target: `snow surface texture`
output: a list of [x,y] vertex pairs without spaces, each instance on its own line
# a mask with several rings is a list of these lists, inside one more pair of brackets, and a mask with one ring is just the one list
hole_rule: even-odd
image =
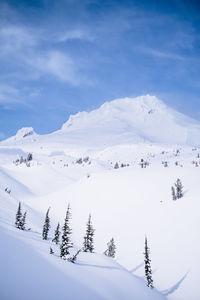
[[[196,232],[199,227],[199,195],[200,149],[197,145],[199,140],[200,124],[169,108],[154,96],[144,96],[133,99],[127,98],[106,103],[97,110],[89,113],[80,113],[69,120],[60,131],[44,136],[37,135],[31,127],[19,130],[16,136],[0,143],[0,233],[2,244],[0,248],[1,274],[0,298],[4,300],[21,299],[85,299],[89,300],[108,299],[112,300],[131,299],[143,300],[147,299],[198,300],[200,293],[198,282],[200,275],[199,257],[200,245]],[[51,229],[48,237],[52,238],[58,221],[63,225],[64,217],[69,202],[72,209],[71,226],[73,230],[72,239],[76,248],[70,250],[72,254],[82,246],[88,215],[92,214],[92,222],[95,229],[95,254],[81,253],[75,265],[59,258],[59,246],[54,245],[51,240],[43,241],[41,235],[46,210],[50,206]],[[144,276],[144,236],[147,235],[152,263],[154,284],[157,289],[151,290],[146,287]],[[32,229],[23,232],[14,227],[15,217],[19,201],[21,201],[23,211],[27,210],[27,227]],[[171,187],[179,177],[184,185],[184,197],[176,201],[172,200]],[[113,236],[117,245],[116,261],[101,254],[105,251],[107,243]],[[16,163],[21,156],[25,159],[30,151],[33,155],[33,159],[28,166],[24,161]],[[146,168],[141,168],[141,158],[149,164]],[[54,249],[54,255],[49,255],[49,245]],[[114,169],[117,161],[119,168]]]

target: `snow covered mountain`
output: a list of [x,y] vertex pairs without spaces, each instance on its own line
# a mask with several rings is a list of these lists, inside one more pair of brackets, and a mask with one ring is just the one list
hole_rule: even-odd
[[65,134],[73,133],[73,134],[78,135],[83,132],[91,137],[96,136],[100,139],[101,142],[107,141],[114,139],[115,144],[123,143],[149,142],[179,144],[196,144],[200,136],[200,123],[197,122],[167,107],[164,103],[154,96],[147,95],[135,98],[124,98],[105,103],[98,109],[90,112],[83,112],[69,118],[69,119],[62,127],[61,131]]
[[60,130],[48,135],[41,136],[35,135],[33,128],[24,128],[18,131],[16,136],[0,143],[3,145],[13,145],[28,144],[36,142],[43,143],[58,143],[61,148],[71,145],[103,148],[106,146],[111,146],[129,143],[139,143],[143,142],[150,143],[159,143],[183,145],[199,145],[200,131],[200,123],[168,107],[160,100],[154,96],[147,95],[134,98],[124,98],[104,103],[100,108],[90,112],[80,112],[75,115],[70,116],[69,120],[64,124]]
[[[0,263],[1,267],[0,298],[6,300],[30,299],[66,299],[66,290],[70,299],[86,300],[157,300],[165,299],[172,300],[198,300],[200,293],[198,279],[200,275],[199,255],[200,243],[197,237],[197,231],[200,225],[199,214],[199,194],[200,150],[199,146],[200,123],[189,118],[171,109],[155,97],[147,96],[119,99],[104,104],[98,109],[88,113],[83,112],[69,118],[60,130],[47,135],[37,135],[32,128],[22,128],[16,135],[0,143],[0,237],[3,242],[0,248]],[[75,265],[59,258],[59,246],[51,242],[58,221],[62,227],[68,202],[72,209],[71,227],[73,231],[72,238],[74,245],[71,254],[82,247],[86,222],[90,212],[95,230],[95,253],[81,253]],[[147,289],[144,274],[144,235],[148,237],[155,289]],[[20,200],[23,211],[27,210],[27,223],[25,232],[14,227],[15,215]],[[116,260],[106,257],[102,254],[110,238],[114,237],[117,246]],[[48,241],[42,241],[42,229],[47,208],[51,206],[50,213],[51,227]],[[172,200],[171,189],[178,177],[183,184],[183,199]],[[53,255],[48,254],[50,245],[54,251]]]

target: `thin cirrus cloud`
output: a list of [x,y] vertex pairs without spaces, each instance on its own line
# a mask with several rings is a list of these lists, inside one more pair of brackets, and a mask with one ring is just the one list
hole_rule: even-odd
[[1,46],[0,48],[2,53],[6,53],[20,50],[23,48],[32,47],[36,45],[38,40],[38,37],[34,36],[33,32],[23,27],[19,26],[7,26],[0,29],[0,38]]
[[178,60],[182,61],[186,60],[186,57],[182,55],[180,55],[176,53],[169,52],[156,49],[145,47],[146,48],[141,48],[139,49],[142,53],[153,56],[159,58],[174,60]]
[[19,98],[19,90],[11,86],[2,84],[0,86],[0,105],[4,104],[7,105],[11,103],[19,103],[21,102]]
[[[10,56],[22,66],[21,71],[28,73],[27,79],[33,78],[34,79],[50,75],[61,81],[69,84],[75,86],[79,85],[81,81],[81,77],[77,63],[72,56],[67,53],[67,51],[61,51],[58,46],[56,50],[55,47],[55,39],[48,35],[48,32],[35,30],[21,26],[8,26],[0,29],[0,40],[1,44],[0,49],[0,59],[10,58]],[[91,39],[90,35],[86,31],[75,29],[58,34],[57,36],[56,43],[66,42],[72,39],[82,39],[87,40]],[[48,40],[48,48],[43,46]],[[29,75],[32,73],[33,76]]]
[[25,63],[39,72],[40,76],[47,74],[49,74],[56,77],[60,80],[64,82],[67,82],[73,85],[78,85],[79,83],[79,76],[77,76],[77,73],[75,64],[71,57],[66,54],[67,53],[63,53],[60,51],[49,51],[42,54],[37,54],[33,53],[33,54],[26,58],[24,58]]
[[86,30],[80,29],[71,29],[73,30],[69,30],[62,33],[58,34],[58,39],[57,37],[56,42],[65,42],[70,40],[74,40],[76,39],[92,41],[94,38],[94,36]]

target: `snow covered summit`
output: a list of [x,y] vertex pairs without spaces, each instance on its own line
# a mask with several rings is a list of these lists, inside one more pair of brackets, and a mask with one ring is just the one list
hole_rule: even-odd
[[117,143],[154,142],[159,143],[182,144],[198,144],[198,140],[200,135],[200,123],[191,119],[184,115],[168,107],[160,100],[154,96],[147,95],[134,98],[123,98],[104,103],[100,108],[89,112],[80,112],[74,116],[70,116],[69,120],[63,125],[61,130],[64,134],[69,135],[73,132],[74,135],[86,134],[93,140],[97,138],[103,142]]
[[118,99],[105,103],[97,109],[90,112],[80,112],[74,115],[70,116],[68,121],[64,123],[61,129],[50,134],[46,135],[37,136],[32,128],[24,128],[18,131],[17,135],[5,141],[1,142],[1,145],[30,145],[30,142],[35,144],[35,147],[40,146],[45,144],[49,146],[53,144],[55,149],[64,149],[72,146],[76,148],[94,149],[126,144],[149,143],[155,143],[198,146],[200,134],[200,122],[194,120],[176,111],[165,104],[155,96],[146,95],[134,98],[126,98]]

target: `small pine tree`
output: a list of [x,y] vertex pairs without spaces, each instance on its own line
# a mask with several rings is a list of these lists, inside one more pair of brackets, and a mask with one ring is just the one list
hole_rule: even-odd
[[144,159],[141,159],[140,164],[141,168],[144,168]]
[[183,197],[183,186],[179,178],[178,178],[176,182],[175,181],[176,195],[177,199],[178,199],[182,197]]
[[114,242],[114,238],[112,238],[107,244],[108,247],[104,253],[106,256],[114,258],[115,257],[116,247]]
[[69,221],[71,217],[70,209],[70,205],[68,205],[68,206],[65,219],[63,228],[62,241],[60,248],[60,257],[64,259],[66,259],[66,256],[71,253],[69,253],[69,249],[73,246],[73,244],[70,239],[70,234],[71,236],[72,231],[69,225]]
[[50,254],[54,254],[54,252],[51,246],[50,247]]
[[114,166],[114,169],[118,169],[119,167],[118,163],[116,162]]
[[95,229],[94,231],[91,221],[91,215],[89,215],[89,217],[86,229],[86,234],[84,238],[83,249],[84,252],[90,252],[92,253],[94,249],[94,245],[93,245],[94,243],[93,238]]
[[24,230],[25,230],[26,218],[27,212],[25,212],[21,220],[21,229]]
[[68,261],[74,263],[75,263],[79,254],[82,250],[83,249],[79,249],[76,253],[76,254],[69,258]]
[[21,209],[21,204],[19,201],[18,209],[16,215],[16,221],[15,222],[16,228],[21,229],[22,214]]
[[145,237],[145,250],[144,254],[145,258],[144,260],[145,266],[145,274],[147,282],[147,286],[151,288],[154,288],[153,283],[152,274],[151,265],[151,261],[149,257],[150,250],[149,250],[147,242],[147,237]]
[[175,194],[175,189],[172,185],[171,189],[172,191],[172,198],[174,201],[177,200],[176,193]]
[[46,213],[45,222],[44,221],[42,236],[43,240],[47,240],[48,237],[48,233],[50,228],[50,222],[49,213],[50,209],[49,207]]
[[55,242],[55,244],[58,244],[59,242],[60,233],[59,228],[60,230],[60,225],[59,222],[56,228],[54,238],[53,237],[52,242]]

